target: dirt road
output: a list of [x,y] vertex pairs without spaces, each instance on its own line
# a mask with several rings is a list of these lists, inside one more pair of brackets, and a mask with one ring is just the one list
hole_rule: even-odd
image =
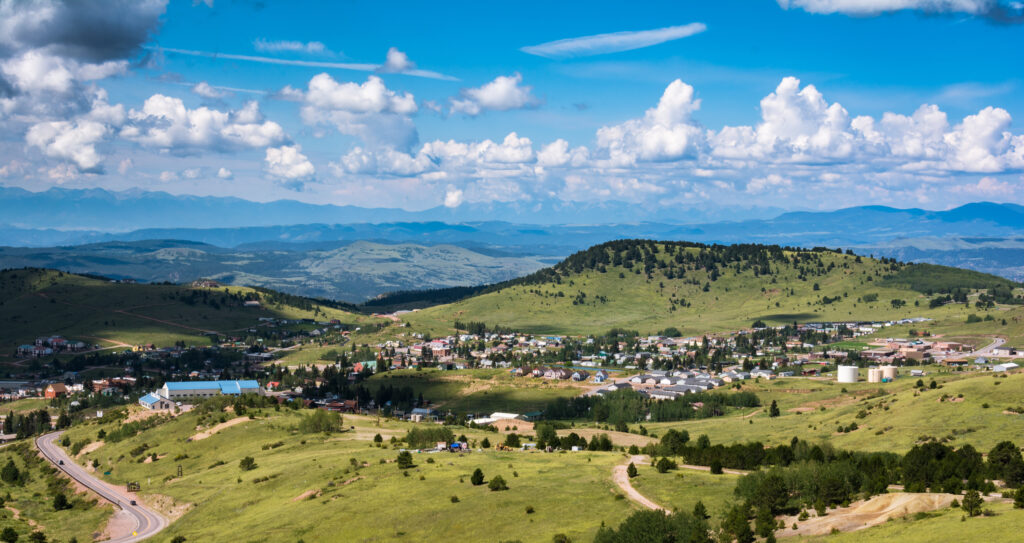
[[618,465],[613,468],[613,480],[620,488],[628,499],[649,509],[667,512],[667,509],[657,504],[644,496],[634,489],[627,473],[629,463],[640,464],[650,463],[648,457],[641,455],[637,455],[629,458],[625,463]]

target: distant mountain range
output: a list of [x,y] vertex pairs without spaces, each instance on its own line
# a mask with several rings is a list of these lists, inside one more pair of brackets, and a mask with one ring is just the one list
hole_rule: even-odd
[[202,278],[214,279],[226,284],[261,286],[300,295],[354,302],[361,302],[385,292],[415,289],[433,289],[457,286],[488,284],[523,276],[558,261],[527,256],[487,255],[463,248],[449,245],[378,244],[364,241],[337,243],[331,249],[305,249],[300,247],[258,250],[222,248],[197,242],[165,240],[136,242],[112,242],[71,247],[41,248],[0,248],[0,268],[48,268],[100,275],[114,279],[132,279],[145,282],[187,282]]
[[[468,203],[452,208],[440,206],[420,211],[386,208],[367,208],[352,206],[318,205],[286,200],[261,203],[230,197],[204,197],[135,190],[117,192],[100,189],[73,189],[53,188],[39,193],[13,187],[0,187],[0,224],[14,229],[79,230],[105,232],[122,232],[154,228],[176,228],[186,225],[195,228],[233,228],[247,226],[269,226],[317,223],[336,224],[437,221],[451,223],[494,220],[530,224],[601,224],[638,222],[641,217],[647,221],[678,222],[707,222],[715,219],[722,210],[711,206],[683,209],[668,206],[654,209],[629,203],[520,202]],[[766,218],[778,215],[778,208],[737,208],[729,208],[729,213],[742,212],[747,218]]]
[[[43,266],[145,280],[188,280],[200,277],[219,277],[228,282],[262,285],[300,294],[358,301],[386,291],[478,285],[523,274],[575,252],[612,239],[638,238],[732,244],[749,243],[852,248],[860,253],[967,268],[1024,280],[1024,206],[982,202],[943,211],[867,206],[824,212],[791,212],[765,217],[771,210],[736,210],[735,221],[699,222],[709,214],[665,217],[628,204],[527,207],[518,204],[434,209],[419,212],[315,205],[291,201],[260,203],[234,198],[175,196],[160,192],[53,189],[39,193],[0,186],[0,246],[54,248],[34,251],[7,249],[0,251],[0,267]],[[390,252],[412,260],[379,265],[380,254]],[[331,263],[332,269],[316,264],[316,259]]]

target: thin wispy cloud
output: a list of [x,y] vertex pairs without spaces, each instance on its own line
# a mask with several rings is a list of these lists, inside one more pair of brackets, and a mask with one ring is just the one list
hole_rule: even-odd
[[253,41],[253,46],[257,51],[274,53],[275,52],[293,52],[313,54],[325,54],[330,55],[334,53],[327,49],[324,43],[317,41],[306,42],[286,40],[270,40],[259,38]]
[[522,47],[520,51],[533,55],[549,58],[567,58],[598,55],[633,50],[652,46],[688,37],[703,32],[707,29],[705,23],[690,23],[690,24],[640,31],[625,31],[558,40],[535,45]]
[[[291,59],[285,59],[269,57],[223,53],[172,48],[154,47],[149,49],[161,52],[216,59],[223,59],[270,64],[321,68],[347,70],[366,72],[376,72],[381,68],[382,64],[364,63],[319,61]],[[412,69],[400,73],[417,77],[451,81],[458,81],[458,78],[432,71],[419,69]]]

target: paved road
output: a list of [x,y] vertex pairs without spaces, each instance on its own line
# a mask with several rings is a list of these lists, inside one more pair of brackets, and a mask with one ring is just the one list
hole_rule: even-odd
[[[107,543],[132,543],[145,540],[155,535],[167,526],[167,521],[163,516],[149,509],[141,504],[135,505],[130,504],[131,498],[126,492],[118,490],[93,476],[72,460],[56,442],[63,432],[55,432],[38,437],[35,442],[37,447],[45,457],[59,469],[63,471],[73,479],[131,515],[135,522],[134,534],[108,540]],[[62,466],[59,461],[64,461]]]
[[995,348],[997,348],[1005,344],[1006,340],[1001,338],[993,338],[993,342],[986,346],[966,355],[967,357],[982,356],[989,356]]

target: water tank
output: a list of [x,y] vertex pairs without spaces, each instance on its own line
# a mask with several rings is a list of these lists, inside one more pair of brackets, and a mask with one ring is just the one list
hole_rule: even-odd
[[882,382],[883,378],[883,371],[880,369],[873,368],[868,370],[867,374],[868,382],[871,383],[878,383]]
[[879,367],[882,373],[882,377],[887,381],[892,381],[896,379],[897,373],[897,367],[890,365]]
[[839,383],[856,383],[858,380],[858,366],[840,366],[838,366],[837,379]]

